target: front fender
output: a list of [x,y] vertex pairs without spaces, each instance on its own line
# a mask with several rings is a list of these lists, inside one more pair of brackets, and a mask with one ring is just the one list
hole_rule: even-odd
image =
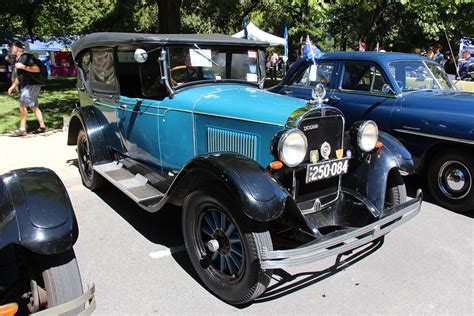
[[78,236],[78,228],[75,216],[67,191],[58,176],[51,170],[44,168],[28,168],[11,171],[1,177],[0,193],[2,196],[0,200],[0,249],[11,244],[18,244],[37,254],[53,254],[62,253],[72,248]]
[[394,170],[398,172],[402,171],[403,175],[413,173],[414,169],[413,161],[411,155],[404,146],[393,137],[386,133],[380,131],[379,139],[383,144],[382,148],[372,153],[367,157],[363,158],[357,157],[351,160],[351,166],[348,174],[343,177],[342,186],[358,192],[367,197],[380,212],[384,206],[387,182],[390,171]]
[[187,194],[204,186],[216,186],[225,188],[232,196],[235,200],[241,211],[251,218],[260,221],[268,221],[277,218],[283,213],[288,193],[273,179],[269,173],[253,160],[239,154],[223,153],[213,153],[196,157],[186,164],[177,177],[168,191],[167,195],[169,200],[176,204],[183,200]]

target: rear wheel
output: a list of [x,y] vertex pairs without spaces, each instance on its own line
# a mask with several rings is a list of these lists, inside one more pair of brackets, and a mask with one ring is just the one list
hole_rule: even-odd
[[191,194],[185,199],[182,220],[183,234],[186,247],[192,263],[198,275],[211,292],[225,301],[232,304],[242,304],[252,301],[263,293],[268,285],[272,274],[272,270],[263,270],[260,265],[258,252],[264,247],[269,250],[273,249],[270,235],[264,223],[251,220],[237,209],[229,196],[223,192],[218,194],[205,191],[198,191]]
[[84,130],[80,130],[78,134],[77,142],[78,164],[79,170],[83,184],[88,188],[92,190],[98,189],[104,185],[104,178],[97,173],[93,168],[93,164],[92,159],[89,141],[87,136]]
[[473,183],[474,169],[474,155],[469,152],[450,151],[440,153],[433,158],[428,168],[427,178],[429,191],[435,201],[440,205],[451,210],[461,212],[474,211],[474,187]]

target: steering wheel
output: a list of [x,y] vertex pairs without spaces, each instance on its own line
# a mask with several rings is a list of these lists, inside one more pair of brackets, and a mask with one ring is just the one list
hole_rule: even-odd
[[[199,79],[199,73],[197,68],[185,65],[179,65],[170,69],[170,77],[172,84],[176,86],[177,85],[186,83],[195,80]],[[175,73],[174,75],[172,74]]]

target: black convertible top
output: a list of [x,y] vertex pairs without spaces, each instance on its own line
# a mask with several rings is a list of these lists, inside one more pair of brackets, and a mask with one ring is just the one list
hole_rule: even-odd
[[98,32],[89,34],[76,41],[72,45],[72,52],[75,59],[82,50],[93,47],[114,47],[118,46],[134,48],[139,44],[150,44],[154,43],[162,45],[173,44],[184,44],[215,45],[249,47],[266,47],[270,44],[266,42],[243,39],[221,34],[157,34],[135,33]]

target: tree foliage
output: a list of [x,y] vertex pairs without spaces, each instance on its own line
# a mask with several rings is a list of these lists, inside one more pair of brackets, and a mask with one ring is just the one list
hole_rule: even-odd
[[18,0],[16,1],[1,1],[0,6],[0,28],[9,32],[34,37],[59,37],[67,35],[78,35],[100,31],[179,33],[217,33],[232,34],[242,29],[244,17],[266,31],[282,37],[286,24],[289,31],[290,53],[295,58],[298,54],[307,34],[323,50],[346,50],[357,49],[359,40],[365,40],[371,50],[378,44],[386,50],[410,51],[417,47],[427,48],[438,42],[447,47],[446,34],[452,44],[457,43],[462,36],[473,36],[474,24],[474,1],[470,0],[300,0],[88,0]]

